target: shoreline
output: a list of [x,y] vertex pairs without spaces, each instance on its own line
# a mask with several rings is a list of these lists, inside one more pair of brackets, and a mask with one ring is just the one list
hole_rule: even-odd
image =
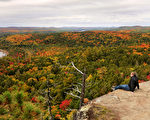
[[[6,57],[9,53],[8,52],[8,51],[0,49],[0,52],[4,53]],[[0,58],[5,57],[3,56],[1,57]]]

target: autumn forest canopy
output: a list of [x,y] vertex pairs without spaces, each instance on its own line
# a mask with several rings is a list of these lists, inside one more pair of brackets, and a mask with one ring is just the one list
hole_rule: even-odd
[[139,29],[135,30],[119,30],[115,31],[102,31],[94,30],[96,31],[72,32],[40,32],[34,33],[26,32],[28,33],[10,32],[0,32],[0,49],[8,52],[8,55],[0,59],[0,116],[3,120],[8,119],[12,120],[35,119],[40,119],[41,117],[45,120],[49,119],[50,114],[48,110],[49,106],[47,100],[47,92],[50,91],[51,101],[51,114],[55,120],[71,120],[73,114],[79,107],[80,99],[75,96],[80,96],[82,79],[82,75],[72,67],[71,61],[80,70],[85,71],[86,77],[86,81],[84,103],[85,104],[89,101],[97,97],[101,96],[110,92],[113,85],[126,84],[130,81],[130,72],[135,71],[138,73],[139,82],[150,81],[150,32],[142,32]]

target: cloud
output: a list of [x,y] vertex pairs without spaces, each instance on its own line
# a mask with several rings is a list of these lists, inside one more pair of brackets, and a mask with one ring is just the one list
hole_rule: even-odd
[[0,0],[0,2],[8,2],[12,0],[10,0]]
[[0,7],[0,15],[1,17],[0,22],[0,26],[49,26],[101,26],[109,26],[130,25],[150,25],[149,23],[150,17],[150,1],[148,0],[112,0],[60,0],[12,0],[5,2],[1,2]]

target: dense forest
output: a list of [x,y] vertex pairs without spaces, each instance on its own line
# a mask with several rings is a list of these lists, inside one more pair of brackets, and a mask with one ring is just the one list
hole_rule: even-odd
[[91,100],[95,98],[111,92],[111,87],[120,84],[127,84],[130,79],[130,73],[135,70],[138,74],[139,82],[142,82],[150,80],[150,33],[133,32],[128,30],[121,31],[90,31],[80,32],[40,33],[0,33],[0,49],[7,51],[8,55],[0,59],[0,120],[38,120],[42,119],[47,120],[52,116],[54,120],[71,120],[74,113],[79,109],[81,90],[82,76],[79,72],[75,70],[71,62],[80,70],[86,74],[84,102],[83,105],[88,103]]

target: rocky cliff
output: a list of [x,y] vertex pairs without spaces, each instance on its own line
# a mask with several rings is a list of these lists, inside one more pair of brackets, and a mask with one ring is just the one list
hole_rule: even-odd
[[140,84],[140,89],[136,89],[135,92],[126,91],[122,90],[117,90],[109,93],[105,95],[100,97],[93,100],[87,105],[82,107],[80,111],[78,112],[77,116],[77,120],[149,120],[150,118],[150,81],[147,82],[141,83]]

